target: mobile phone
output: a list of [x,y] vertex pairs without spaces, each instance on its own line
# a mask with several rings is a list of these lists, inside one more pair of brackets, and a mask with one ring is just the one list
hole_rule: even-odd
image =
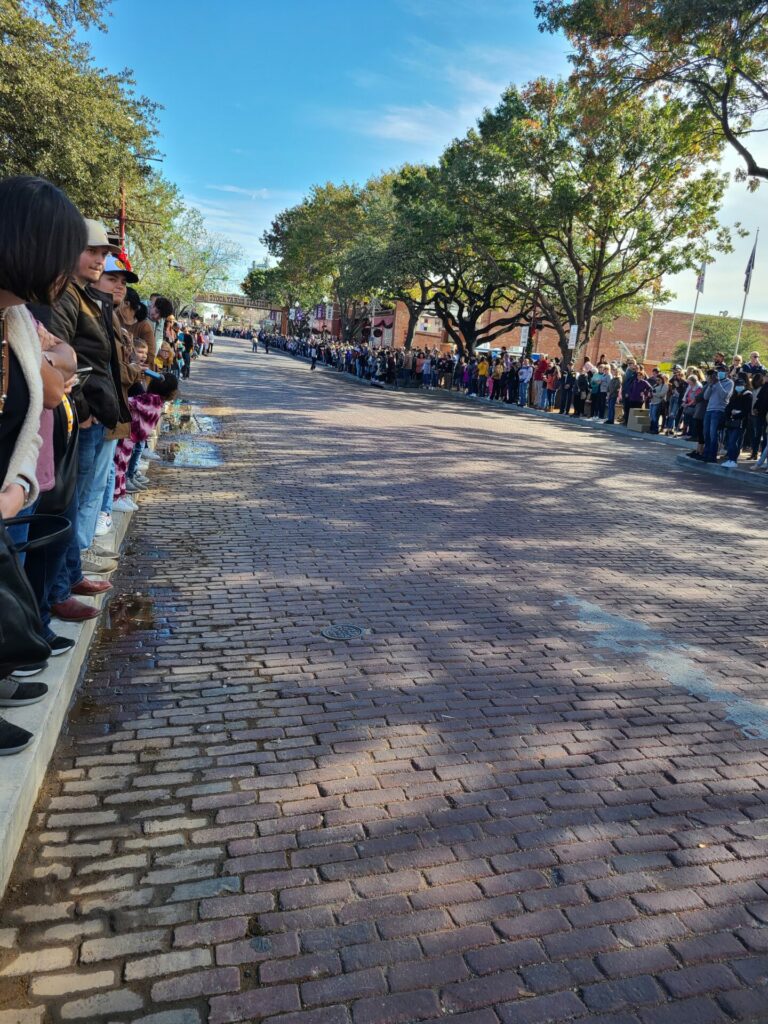
[[154,379],[160,380],[164,379],[164,375],[161,373],[152,370],[148,368],[144,367],[143,369],[143,373],[148,376]]
[[76,375],[78,379],[78,383],[82,385],[93,370],[92,366],[85,365],[83,366],[78,366],[76,371]]

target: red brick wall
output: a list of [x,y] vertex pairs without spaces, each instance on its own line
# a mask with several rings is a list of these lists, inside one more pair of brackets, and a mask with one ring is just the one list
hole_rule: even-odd
[[[617,341],[621,340],[638,359],[642,359],[645,351],[645,342],[648,329],[649,313],[645,312],[637,321],[619,317],[610,328],[598,329],[588,347],[588,353],[593,360],[603,353],[610,359],[622,358]],[[651,327],[647,359],[648,364],[672,362],[674,351],[678,344],[687,341],[690,330],[692,313],[663,309],[655,311]],[[768,344],[768,323],[757,321],[745,321],[761,330]]]

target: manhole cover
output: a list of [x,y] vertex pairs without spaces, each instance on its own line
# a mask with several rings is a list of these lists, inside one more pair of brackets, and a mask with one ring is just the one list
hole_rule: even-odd
[[338,624],[327,627],[320,632],[325,638],[339,640],[349,640],[361,637],[364,632],[363,628],[352,624]]

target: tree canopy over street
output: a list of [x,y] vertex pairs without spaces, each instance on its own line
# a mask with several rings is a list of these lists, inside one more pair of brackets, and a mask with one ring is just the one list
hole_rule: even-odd
[[371,298],[408,305],[412,328],[424,308],[434,307],[460,351],[471,353],[480,341],[493,341],[515,325],[542,323],[556,330],[563,356],[568,356],[571,325],[578,325],[577,349],[585,344],[598,326],[622,315],[635,316],[653,300],[666,297],[660,286],[661,277],[696,267],[730,245],[728,231],[718,225],[718,212],[728,179],[716,165],[724,144],[722,138],[700,134],[698,118],[683,101],[631,95],[618,102],[579,83],[538,79],[521,89],[509,87],[494,110],[486,111],[475,128],[450,144],[434,166],[407,166],[358,186],[330,183],[314,187],[303,202],[280,213],[263,239],[278,261],[284,294],[312,303],[330,294],[340,306],[345,339],[355,338]]
[[151,289],[167,294],[180,310],[198,290],[218,286],[241,255],[240,249],[225,238],[206,230],[199,212],[186,206],[177,187],[159,172],[157,103],[138,93],[130,69],[112,74],[94,64],[89,47],[75,39],[75,27],[102,26],[109,0],[0,0],[0,165],[4,175],[29,174],[43,176],[62,188],[83,213],[114,227],[121,204],[121,188],[127,197],[127,249],[142,266],[142,281]]
[[724,138],[742,158],[747,175],[760,179],[768,178],[768,169],[755,155],[753,137],[768,106],[768,4],[762,0],[595,0],[537,0],[536,9],[542,30],[564,30],[574,45],[576,74],[585,83],[602,86],[613,96],[650,91],[681,100],[700,121],[701,130]]

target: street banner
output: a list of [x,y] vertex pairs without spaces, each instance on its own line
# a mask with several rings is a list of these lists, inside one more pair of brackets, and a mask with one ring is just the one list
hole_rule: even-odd
[[529,334],[529,326],[527,325],[521,326],[520,343],[521,350],[525,348],[528,342]]
[[571,324],[570,328],[568,345],[569,349],[575,349],[578,339],[578,334],[579,328],[578,324]]

